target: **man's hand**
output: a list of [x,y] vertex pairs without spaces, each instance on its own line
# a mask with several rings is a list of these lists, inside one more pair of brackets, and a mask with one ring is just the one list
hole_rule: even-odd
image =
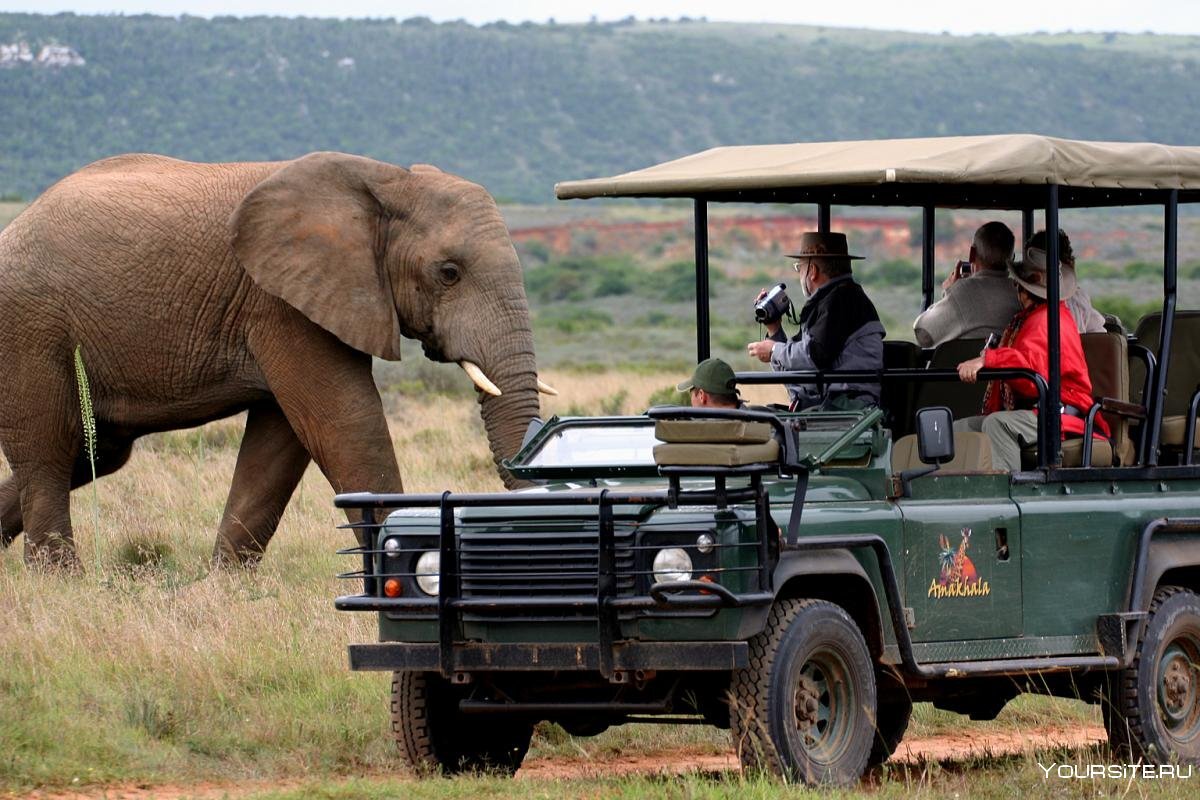
[[957,368],[961,380],[966,383],[976,383],[978,373],[984,366],[984,358],[980,356],[973,359],[960,363]]
[[764,363],[769,363],[773,349],[776,342],[770,339],[766,339],[756,342],[752,342],[747,345],[747,351],[750,356]]
[[958,271],[956,267],[941,284],[943,292],[947,291],[951,286],[959,280]]

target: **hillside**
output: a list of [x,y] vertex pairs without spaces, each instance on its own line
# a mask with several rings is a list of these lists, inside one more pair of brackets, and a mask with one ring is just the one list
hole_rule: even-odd
[[557,180],[613,173],[725,143],[1029,131],[1083,138],[1191,142],[1200,123],[1200,46],[1197,37],[1088,34],[954,37],[792,26],[660,21],[581,25],[435,24],[421,18],[402,21],[0,14],[0,196],[32,196],[69,171],[101,156],[146,150],[197,160],[277,159],[317,149],[342,149],[401,163],[430,162],[483,182],[500,198],[545,201]]

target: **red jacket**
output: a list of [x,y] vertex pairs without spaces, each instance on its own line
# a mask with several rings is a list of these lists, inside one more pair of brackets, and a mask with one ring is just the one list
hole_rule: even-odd
[[[984,366],[988,368],[1016,368],[1032,370],[1049,381],[1048,356],[1048,306],[1043,303],[1035,307],[1021,326],[1010,346],[984,351]],[[1061,403],[1073,406],[1085,415],[1094,402],[1091,383],[1076,322],[1064,302],[1059,303],[1060,330]],[[1033,382],[1023,379],[1007,381],[1015,396],[1036,405],[1037,392]],[[1061,427],[1062,433],[1084,434],[1084,418],[1063,413]],[[993,390],[989,397],[988,407],[983,409],[985,415],[1001,409],[1001,393]],[[1107,435],[1110,431],[1102,416],[1098,414],[1095,420],[1095,432]]]

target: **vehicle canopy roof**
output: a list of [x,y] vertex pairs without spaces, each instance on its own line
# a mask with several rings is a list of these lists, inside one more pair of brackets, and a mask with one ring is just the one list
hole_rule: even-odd
[[[1141,143],[1080,141],[1030,134],[995,135],[756,145],[718,147],[618,176],[563,182],[555,185],[558,199],[609,197],[692,197],[729,195],[720,199],[775,202],[783,197],[799,201],[825,198],[848,204],[962,205],[1025,207],[1043,205],[1046,184],[1063,186],[1062,205],[1100,205],[1137,203],[1139,193],[1180,189],[1180,201],[1200,200],[1200,147]],[[952,190],[944,199],[929,194],[934,187]],[[847,191],[844,197],[831,197],[828,192],[835,187]],[[878,192],[890,186],[895,192]]]
[[[1161,204],[1164,210],[1163,307],[1157,352],[1158,363],[1168,365],[1177,293],[1177,236],[1179,203],[1200,202],[1200,147],[1141,143],[1079,141],[1031,134],[994,135],[719,147],[614,177],[562,182],[555,186],[558,199],[636,197],[692,197],[696,209],[697,361],[710,356],[707,202],[817,203],[817,230],[829,231],[832,205],[922,206],[922,295],[925,308],[931,304],[934,284],[934,224],[936,208],[1021,209],[1023,241],[1034,231],[1034,210],[1044,210],[1048,263],[1058,263],[1059,208]],[[1148,395],[1143,463],[1156,466],[1166,384],[1166,368],[1155,370],[1154,385]],[[1045,402],[1048,409],[1060,405],[1059,315],[1051,314],[1048,321],[1049,374]],[[1043,441],[1060,442],[1059,414],[1039,416]],[[1047,302],[1058,305],[1060,276],[1054,269],[1047,275]],[[1047,463],[1061,464],[1061,452],[1056,448]],[[805,379],[824,380],[818,374]]]

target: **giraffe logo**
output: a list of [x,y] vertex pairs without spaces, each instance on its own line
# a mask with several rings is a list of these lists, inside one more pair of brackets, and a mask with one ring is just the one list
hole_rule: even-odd
[[933,598],[960,597],[982,597],[990,594],[990,584],[979,575],[973,562],[967,554],[970,544],[972,533],[971,528],[962,528],[961,533],[961,540],[955,548],[944,534],[939,536],[940,552],[940,575],[932,579],[926,596]]

